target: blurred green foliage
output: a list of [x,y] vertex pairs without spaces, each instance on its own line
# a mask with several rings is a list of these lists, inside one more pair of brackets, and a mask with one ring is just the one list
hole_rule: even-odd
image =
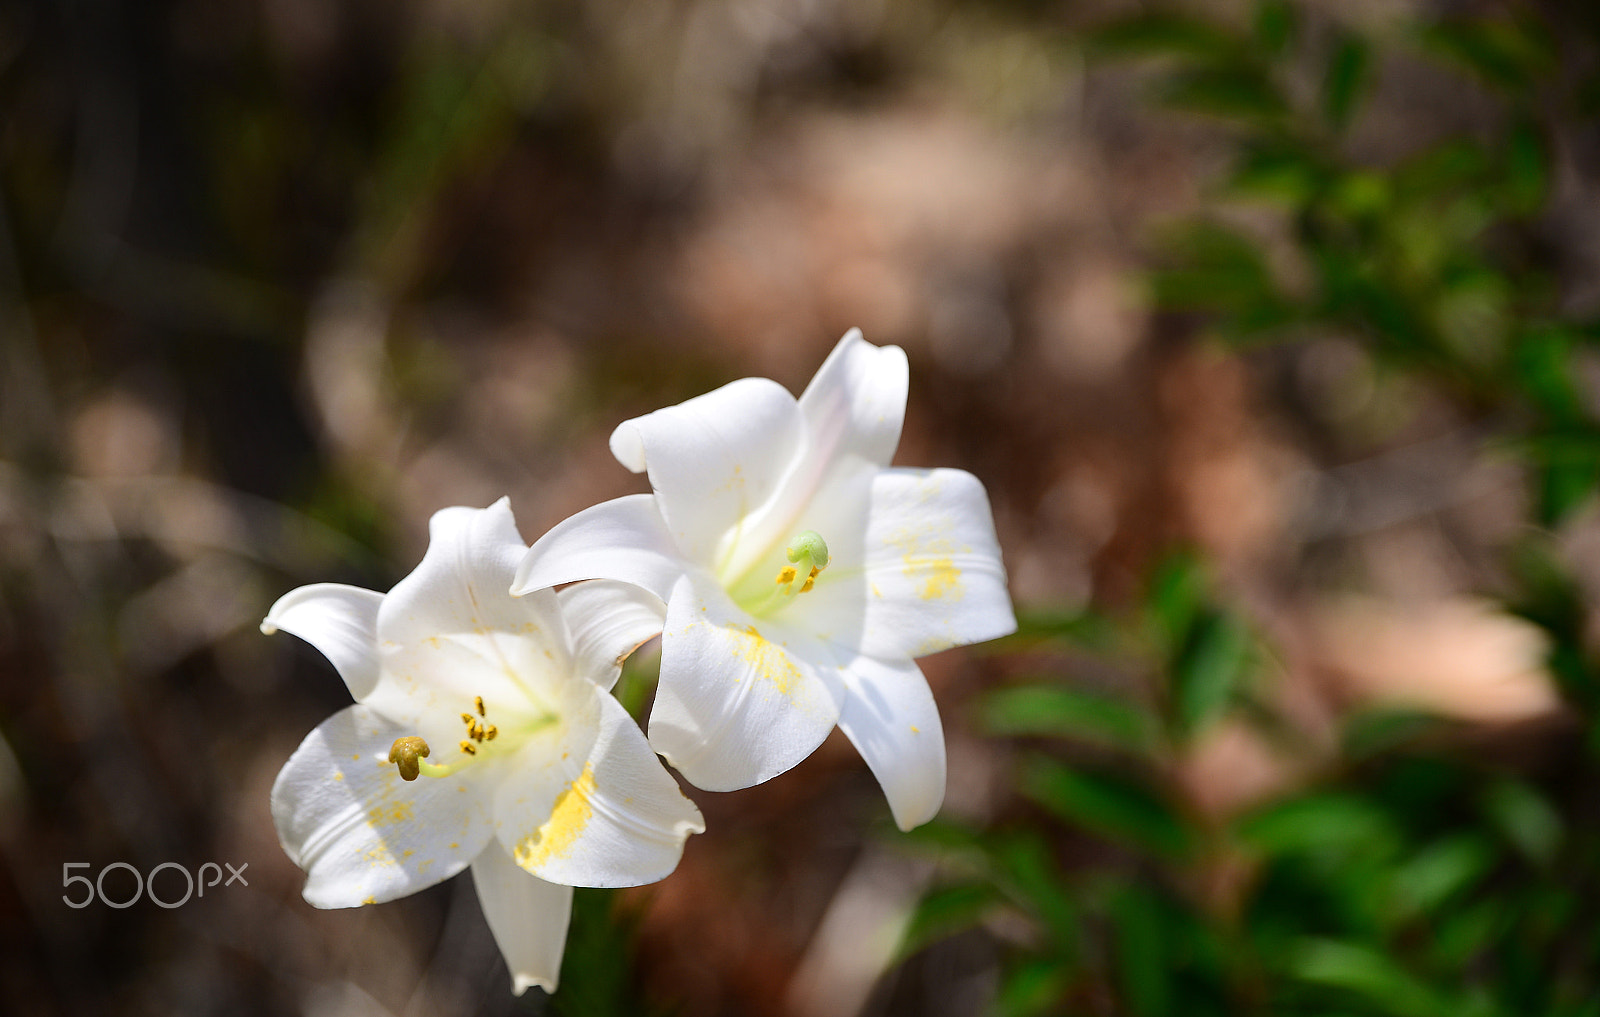
[[[1247,725],[1269,745],[1293,730],[1258,687],[1272,653],[1194,554],[1172,554],[1133,610],[1026,619],[1007,652],[1084,660],[1125,679],[1090,685],[1071,665],[980,698],[975,717],[988,735],[1014,740],[1018,806],[983,828],[944,821],[913,836],[945,861],[944,876],[913,915],[903,945],[907,954],[974,926],[990,929],[1006,958],[996,1013],[1392,1015],[1398,1017],[1600,1014],[1600,682],[1584,643],[1585,603],[1550,537],[1531,533],[1507,551],[1503,608],[1537,623],[1550,637],[1549,664],[1578,728],[1530,761],[1476,745],[1484,734],[1429,716],[1361,713],[1347,718],[1332,757],[1292,791],[1224,819],[1196,807],[1177,765],[1220,719]],[[1551,118],[1582,107],[1597,82],[1564,74],[1557,28],[1527,8],[1372,35],[1287,3],[1264,0],[1244,24],[1160,11],[1105,27],[1090,44],[1102,60],[1153,62],[1152,97],[1171,109],[1224,124],[1233,157],[1205,214],[1170,230],[1148,283],[1157,306],[1204,334],[1246,351],[1333,335],[1360,345],[1376,366],[1445,400],[1526,468],[1539,522],[1553,528],[1592,502],[1600,475],[1600,426],[1580,368],[1600,335],[1600,323],[1565,312],[1555,263],[1540,242],[1554,171]],[[1495,106],[1492,130],[1425,139],[1393,160],[1375,160],[1353,141],[1374,76],[1400,53],[1485,94]],[[1288,243],[1277,247],[1218,209],[1267,213]]]

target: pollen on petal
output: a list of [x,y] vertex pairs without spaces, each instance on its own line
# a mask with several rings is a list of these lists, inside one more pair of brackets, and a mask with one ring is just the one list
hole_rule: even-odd
[[588,763],[579,776],[567,786],[556,799],[549,819],[536,831],[520,840],[514,850],[514,857],[519,866],[531,872],[552,858],[566,857],[593,816],[593,808],[590,799],[595,790],[593,763]]
[[778,692],[787,697],[792,696],[795,686],[801,680],[801,673],[785,651],[769,641],[753,626],[746,626],[742,632],[734,631],[736,654],[762,678],[771,683]]

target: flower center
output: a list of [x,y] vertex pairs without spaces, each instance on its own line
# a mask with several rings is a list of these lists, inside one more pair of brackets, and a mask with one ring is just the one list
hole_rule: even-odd
[[[776,582],[785,595],[809,592],[813,587],[816,578],[829,564],[829,553],[826,543],[816,531],[806,530],[794,537],[786,549],[786,557],[791,564],[780,569]],[[802,573],[806,577],[798,590],[792,590],[793,584]]]
[[784,557],[788,564],[781,564],[772,582],[760,577],[773,575],[758,568],[727,587],[729,594],[742,608],[753,616],[766,617],[778,612],[800,595],[812,591],[818,578],[830,563],[830,554],[826,540],[815,531],[807,530],[793,536],[785,548]]
[[[487,721],[487,711],[482,696],[474,696],[476,714],[465,712],[459,714],[467,735],[457,743],[461,758],[450,764],[429,763],[426,759],[431,753],[430,745],[420,736],[408,736],[397,739],[391,746],[389,761],[396,764],[403,780],[411,781],[420,776],[447,777],[481,760],[503,752],[512,747],[505,742],[493,746],[500,733],[498,726]],[[518,733],[524,737],[557,722],[559,718],[553,713],[547,713],[518,728]]]

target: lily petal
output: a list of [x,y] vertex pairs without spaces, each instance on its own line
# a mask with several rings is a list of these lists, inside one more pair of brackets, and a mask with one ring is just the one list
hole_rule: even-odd
[[[887,469],[872,477],[861,573],[853,575],[842,570],[824,595],[799,599],[791,609],[797,622],[833,642],[880,659],[922,656],[946,648],[995,638],[1015,631],[1016,625],[986,494],[981,483],[968,472],[952,469]],[[825,593],[819,579],[818,594]]]
[[261,631],[269,635],[283,629],[313,646],[331,662],[356,700],[364,699],[377,685],[379,678],[378,642],[376,632],[379,607],[384,598],[380,593],[342,584],[314,584],[292,590],[276,601],[261,624]]
[[810,437],[807,458],[820,464],[851,455],[885,468],[892,459],[899,442],[909,387],[909,369],[905,352],[897,346],[878,347],[865,342],[859,329],[851,328],[835,347],[798,400]]
[[449,508],[436,512],[429,521],[430,546],[416,569],[397,584],[385,599],[377,619],[380,640],[397,643],[413,642],[420,637],[497,630],[524,633],[530,621],[546,631],[545,642],[566,647],[565,627],[552,603],[519,603],[505,594],[527,547],[520,537],[506,497],[485,509]]
[[639,586],[665,602],[686,564],[669,532],[652,495],[642,494],[619,498],[590,507],[566,519],[537,540],[520,561],[510,591],[516,596],[574,581],[594,579],[612,579]]
[[818,747],[836,723],[844,690],[839,671],[827,647],[790,627],[765,622],[765,633],[706,575],[691,572],[679,580],[668,606],[659,684],[649,723],[650,744],[696,787],[714,791],[736,790],[762,782],[793,767]]
[[690,561],[710,568],[738,541],[741,522],[770,500],[801,451],[804,426],[798,405],[790,392],[769,379],[745,378],[679,404],[622,423],[610,438],[613,454],[631,470],[647,469],[669,532],[680,551]]
[[556,596],[572,635],[575,672],[610,691],[620,674],[622,662],[641,645],[662,631],[666,611],[664,602],[646,590],[626,583],[602,580],[574,584],[558,592]]
[[512,976],[514,995],[521,995],[534,984],[553,994],[557,987],[571,911],[572,887],[543,881],[519,868],[498,841],[490,843],[472,864],[471,870],[481,909]]
[[838,724],[856,747],[882,786],[899,829],[907,831],[931,819],[940,809],[946,788],[946,755],[942,726],[931,690],[917,665],[909,660],[883,661],[858,656],[845,667],[845,680],[849,690]]
[[536,695],[542,686],[561,681],[570,666],[570,638],[555,597],[549,591],[516,600],[506,593],[524,550],[505,498],[487,509],[449,508],[436,513],[430,521],[430,545],[420,565],[391,591],[379,609],[378,630],[383,666],[380,682],[365,702],[396,723],[418,727],[405,733],[419,735],[434,746],[453,745],[460,736],[456,718],[481,697],[495,710],[543,712]]
[[544,879],[569,885],[613,887],[640,885],[662,879],[676,867],[687,835],[705,830],[701,816],[651,750],[634,721],[614,698],[598,691],[598,735],[586,758],[572,752],[564,781],[552,790],[549,769],[524,768],[507,778],[497,794],[495,809],[500,841],[523,870]]
[[440,882],[467,867],[492,837],[487,798],[476,781],[426,778],[405,783],[387,757],[392,741],[408,733],[364,705],[354,705],[330,717],[309,734],[278,775],[271,794],[271,807],[281,843],[292,860],[309,874],[303,897],[312,905],[324,908],[350,907],[396,899]]

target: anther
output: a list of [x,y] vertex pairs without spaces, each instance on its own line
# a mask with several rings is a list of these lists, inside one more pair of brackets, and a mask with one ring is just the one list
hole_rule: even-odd
[[468,755],[475,755],[477,751],[476,746],[470,740],[462,740],[459,744],[460,751]]
[[474,724],[475,720],[470,714],[464,713],[460,714],[463,723],[470,727]]
[[483,730],[483,734],[484,738],[491,741],[497,737],[498,730],[495,724],[488,724]]
[[793,582],[797,576],[797,571],[793,565],[783,566],[778,575],[776,582],[777,585],[787,585]]
[[482,696],[475,696],[474,702],[477,712],[480,717],[486,716],[486,712],[484,702]]
[[419,776],[421,764],[420,758],[430,755],[430,748],[422,738],[415,736],[408,736],[394,740],[388,758],[391,763],[396,763],[403,780],[413,781]]

